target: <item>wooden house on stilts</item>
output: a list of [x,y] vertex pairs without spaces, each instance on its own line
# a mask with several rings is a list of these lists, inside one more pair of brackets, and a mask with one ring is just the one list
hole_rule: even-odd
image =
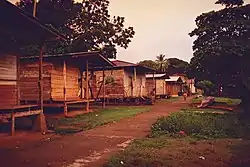
[[171,96],[175,96],[175,97],[179,95],[179,93],[183,91],[183,83],[184,83],[181,77],[179,76],[170,76],[170,78],[165,80],[166,82],[166,92]]
[[[63,108],[66,117],[68,113],[68,109],[71,105],[80,104],[80,103],[85,104],[85,108],[86,112],[89,112],[89,103],[94,101],[93,93],[90,85],[91,73],[93,73],[93,69],[96,68],[112,67],[113,65],[110,61],[105,58],[98,52],[80,52],[76,53],[71,53],[55,55],[45,55],[43,63],[43,74],[44,82],[43,86],[44,88],[43,93],[44,107],[56,107]],[[34,103],[38,98],[38,87],[36,83],[38,76],[37,70],[39,65],[38,57],[29,57],[25,58],[22,58],[21,62],[20,77],[21,82],[20,83],[21,100],[26,103]]]
[[[63,38],[58,32],[43,25],[40,21],[9,2],[5,0],[1,0],[0,3],[0,95],[1,93],[0,102],[0,123],[7,123],[11,121],[11,133],[13,136],[15,129],[15,122],[16,118],[29,116],[33,116],[35,118],[33,122],[37,130],[44,131],[46,127],[45,121],[43,115],[42,91],[42,86],[40,85],[37,90],[37,94],[39,105],[21,105],[20,100],[20,48],[28,45],[35,44],[39,44],[41,48],[46,40],[53,39]],[[42,70],[40,65],[36,72],[39,76],[36,83],[38,86],[38,82],[42,83],[41,71]],[[40,62],[42,62],[42,51],[40,56]]]
[[147,91],[146,86],[146,73],[153,72],[155,71],[149,68],[132,63],[118,60],[113,60],[113,68],[106,68],[104,71],[100,70],[95,70],[93,77],[94,78],[92,82],[93,87],[100,87],[100,89],[95,89],[94,93],[93,93],[96,99],[100,99],[104,102],[106,101],[112,103],[112,102],[116,103],[121,102],[134,102],[138,100],[142,100],[142,102],[146,98],[150,96]]
[[165,80],[168,79],[170,79],[168,75],[163,73],[164,74],[147,74],[146,77],[146,87],[149,93],[150,92],[155,91],[155,94],[156,98],[167,98],[169,95],[166,90],[166,84]]

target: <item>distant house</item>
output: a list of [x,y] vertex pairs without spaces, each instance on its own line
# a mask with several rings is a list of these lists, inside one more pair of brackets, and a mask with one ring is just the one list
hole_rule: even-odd
[[184,82],[183,81],[181,77],[179,76],[169,76],[169,79],[165,79],[166,85],[166,93],[170,95],[171,96],[178,96],[178,93],[182,91],[182,87]]
[[[94,84],[96,88],[98,87],[102,87],[100,91],[95,90],[93,94],[97,98],[102,98],[104,97],[108,99],[122,99],[130,97],[133,98],[139,97],[148,96],[148,93],[146,87],[146,73],[153,72],[154,70],[143,66],[128,62],[119,60],[115,60],[111,62],[115,65],[111,68],[107,68],[103,71],[104,70],[95,70],[92,79],[92,84]],[[103,72],[105,75],[105,80],[103,77]],[[103,89],[103,83],[105,83],[104,86],[105,91]]]
[[190,93],[196,93],[197,91],[197,89],[195,87],[195,80],[193,79],[189,79],[186,74],[173,74],[173,76],[178,76],[182,78],[184,85],[186,85],[188,89],[189,94]]
[[195,80],[194,79],[190,79],[187,81],[187,85],[189,88],[191,94],[192,92],[192,94],[197,92],[197,90],[195,86]]
[[[69,53],[54,55],[44,55],[43,71],[44,85],[43,93],[44,107],[56,107],[63,108],[66,116],[69,108],[71,104],[81,103],[86,104],[86,111],[89,112],[89,103],[95,100],[90,96],[91,92],[91,88],[89,83],[90,75],[90,69],[98,67],[104,67],[113,66],[113,64],[99,53],[97,52],[79,52],[75,53]],[[20,82],[21,100],[26,102],[30,102],[38,100],[38,84],[37,86],[38,75],[37,71],[39,66],[39,61],[38,57],[35,56],[31,57],[21,58],[20,78]]]
[[[148,93],[155,91],[155,93],[156,97],[166,97],[168,95],[166,89],[166,84],[165,79],[169,79],[169,76],[166,74],[147,74],[146,77],[146,86]],[[155,87],[155,90],[154,89]]]

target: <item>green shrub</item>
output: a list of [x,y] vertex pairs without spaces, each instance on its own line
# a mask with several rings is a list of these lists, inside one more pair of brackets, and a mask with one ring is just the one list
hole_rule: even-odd
[[204,81],[199,81],[196,85],[197,88],[203,90],[205,96],[206,95],[211,95],[215,93],[211,93],[215,90],[215,86],[211,81],[203,80]]
[[250,122],[242,122],[236,114],[225,114],[203,113],[197,113],[185,111],[185,112],[172,113],[169,117],[165,117],[159,118],[157,122],[152,125],[152,135],[163,134],[175,134],[181,132],[179,131],[183,131],[188,135],[196,137],[211,138],[219,138],[228,137],[241,138],[250,136]]

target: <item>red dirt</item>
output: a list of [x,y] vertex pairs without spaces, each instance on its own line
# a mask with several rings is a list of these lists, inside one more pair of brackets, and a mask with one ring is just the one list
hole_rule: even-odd
[[6,167],[10,166],[13,167],[43,167],[47,166],[58,167],[62,167],[101,166],[113,154],[127,146],[133,139],[144,137],[149,133],[151,124],[160,116],[165,116],[172,112],[178,111],[181,108],[188,105],[189,100],[184,102],[182,99],[174,102],[170,102],[167,104],[155,104],[150,112],[143,113],[132,118],[122,120],[116,123],[100,127],[70,136],[44,135],[36,133],[21,133],[13,137],[5,136],[0,136],[0,158],[1,166]]

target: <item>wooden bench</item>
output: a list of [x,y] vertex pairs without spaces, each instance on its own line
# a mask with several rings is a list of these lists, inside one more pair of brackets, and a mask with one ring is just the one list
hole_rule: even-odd
[[11,119],[11,135],[14,135],[15,131],[15,118],[25,117],[28,116],[37,115],[41,114],[42,111],[39,106],[35,105],[8,105],[4,106],[0,106],[0,117],[6,119]]
[[67,115],[68,109],[68,105],[72,104],[87,103],[96,101],[93,99],[88,99],[90,100],[78,98],[67,98],[66,101],[62,98],[54,98],[53,100],[52,98],[52,103],[44,103],[44,107],[51,107],[64,108],[64,112],[66,117]]

